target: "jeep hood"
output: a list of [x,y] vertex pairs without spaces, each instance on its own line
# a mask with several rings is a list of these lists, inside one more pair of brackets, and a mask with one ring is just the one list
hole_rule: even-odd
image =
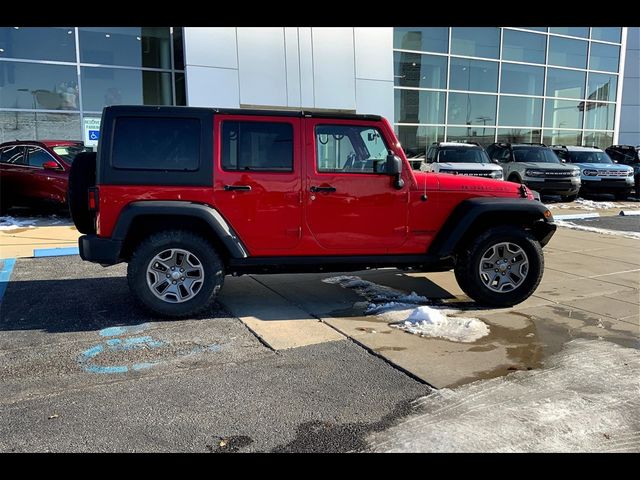
[[419,171],[414,171],[417,183],[417,188],[421,191],[424,187],[426,181],[426,185],[433,184],[427,180],[427,176],[432,176],[436,178],[441,191],[462,191],[470,193],[477,192],[487,192],[516,197],[521,197],[521,185],[511,182],[480,177],[423,172]]

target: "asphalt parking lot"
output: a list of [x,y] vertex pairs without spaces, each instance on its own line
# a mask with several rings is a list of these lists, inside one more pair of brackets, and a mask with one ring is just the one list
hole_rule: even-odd
[[[131,301],[125,278],[125,265],[106,268],[83,262],[76,256],[16,259],[0,305],[0,452],[95,451],[269,452],[270,451],[640,451],[637,380],[640,373],[640,240],[561,227],[545,250],[546,270],[541,286],[531,298],[511,309],[478,309],[457,287],[452,273],[402,272],[394,269],[351,273],[361,283],[337,279],[339,274],[229,277],[215,310],[202,317],[174,322],[151,317]],[[472,319],[485,324],[488,334],[470,342],[405,332],[397,324],[422,304],[443,310],[450,319]],[[599,219],[598,228],[639,232],[637,217]],[[388,300],[413,293],[416,303],[387,309]],[[450,430],[464,420],[483,412],[484,423],[469,424],[467,430]],[[509,433],[487,430],[507,417],[515,423]],[[563,427],[562,406],[570,405],[574,414]],[[517,443],[515,434],[544,443]],[[578,433],[576,425],[590,423],[594,429]],[[392,295],[381,300],[370,296],[371,291]],[[517,398],[529,398],[510,414]],[[504,411],[502,420],[490,416],[490,411]],[[575,387],[569,404],[565,393]],[[555,438],[553,444],[544,444],[545,438]],[[533,414],[543,404],[544,414]],[[482,436],[476,444],[467,439]]]

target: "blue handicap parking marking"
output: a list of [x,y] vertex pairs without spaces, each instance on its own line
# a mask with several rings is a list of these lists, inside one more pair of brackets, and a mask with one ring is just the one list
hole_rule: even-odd
[[[83,351],[77,358],[77,363],[86,373],[112,374],[146,370],[165,362],[169,358],[151,362],[142,362],[130,364],[109,365],[107,366],[94,364],[94,359],[106,351],[118,354],[138,349],[161,349],[170,346],[167,342],[155,339],[149,335],[131,336],[127,335],[140,333],[149,327],[148,322],[138,325],[110,327],[102,329],[98,332],[101,337],[108,337],[104,342],[92,346]],[[179,351],[173,354],[177,357],[184,357],[204,352],[220,352],[221,346],[217,344],[198,346],[187,351]]]
[[89,130],[88,133],[89,139],[92,140],[99,140],[99,136],[100,134],[99,130]]
[[6,259],[0,259],[0,304],[2,304],[2,300],[7,287],[10,280],[11,274],[15,265],[15,258],[10,258]]

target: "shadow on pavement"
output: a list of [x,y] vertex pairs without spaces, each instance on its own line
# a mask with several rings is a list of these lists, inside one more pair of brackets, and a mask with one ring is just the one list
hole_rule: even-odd
[[[125,277],[106,277],[75,279],[13,281],[7,287],[0,309],[0,331],[33,330],[40,330],[51,333],[76,332],[99,330],[107,327],[135,325],[140,323],[166,321],[166,319],[152,315],[135,303],[129,291]],[[217,302],[212,310],[192,319],[207,319],[230,316]]]

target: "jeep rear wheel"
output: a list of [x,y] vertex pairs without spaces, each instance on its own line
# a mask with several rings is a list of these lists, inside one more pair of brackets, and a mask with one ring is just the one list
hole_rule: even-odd
[[164,316],[178,318],[195,315],[211,306],[224,282],[224,268],[221,260],[210,243],[202,237],[189,231],[174,230],[153,234],[141,242],[134,251],[127,272],[129,286],[139,302],[154,313]]
[[455,275],[461,289],[470,297],[480,304],[502,307],[512,306],[525,300],[535,291],[541,280],[544,267],[544,260],[540,244],[531,234],[520,228],[509,226],[502,226],[489,229],[467,246],[457,259],[455,270]]

